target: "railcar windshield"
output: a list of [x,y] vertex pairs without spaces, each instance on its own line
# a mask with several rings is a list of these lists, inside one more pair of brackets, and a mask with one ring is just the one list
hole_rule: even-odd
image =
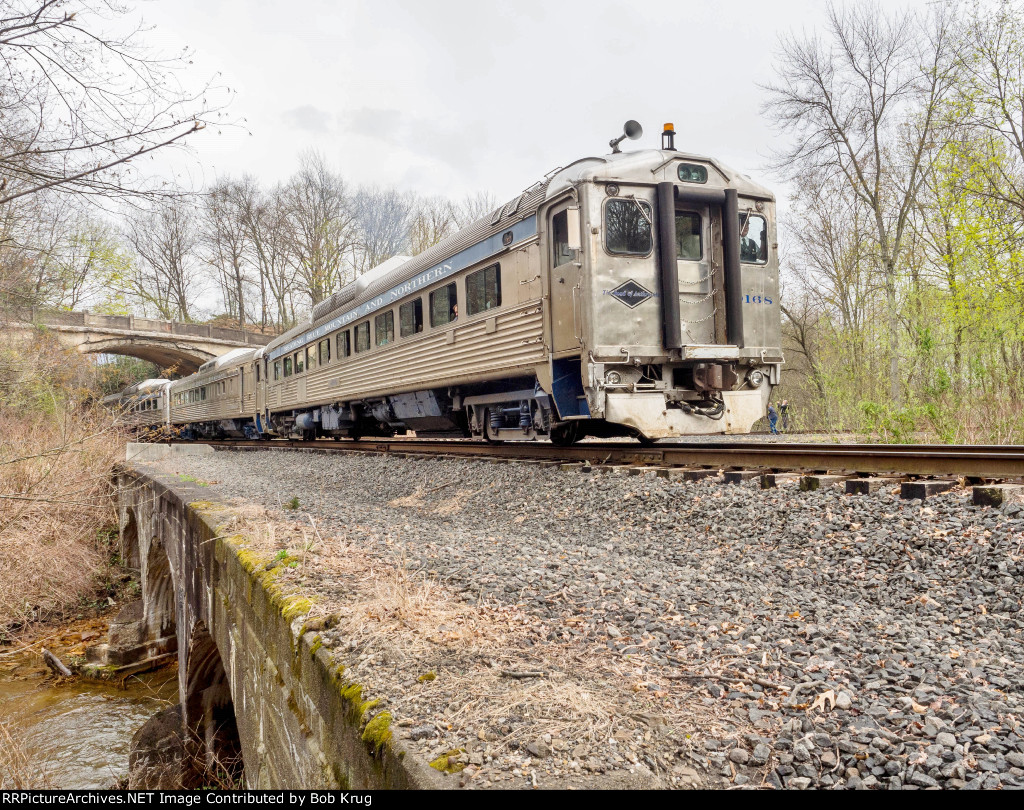
[[631,198],[609,199],[605,207],[605,221],[606,247],[609,253],[625,255],[648,255],[653,247],[651,206],[647,203]]
[[763,264],[767,262],[768,251],[767,240],[767,226],[765,217],[747,212],[741,212],[739,216],[740,226],[740,257],[742,262],[749,263]]

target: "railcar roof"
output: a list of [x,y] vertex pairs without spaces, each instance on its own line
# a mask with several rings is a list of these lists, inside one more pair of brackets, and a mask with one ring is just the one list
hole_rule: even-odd
[[711,164],[717,171],[721,179],[711,185],[735,187],[740,194],[775,200],[771,191],[713,158],[679,151],[639,150],[595,157],[585,157],[566,166],[557,168],[512,199],[458,232],[412,258],[395,257],[393,266],[386,262],[369,271],[371,277],[361,276],[314,307],[311,320],[299,324],[270,343],[265,350],[267,354],[312,329],[437,265],[463,250],[535,214],[541,205],[576,183],[598,179],[637,183],[637,173],[647,169],[651,174],[648,182],[653,182],[658,168],[673,160],[680,159]]

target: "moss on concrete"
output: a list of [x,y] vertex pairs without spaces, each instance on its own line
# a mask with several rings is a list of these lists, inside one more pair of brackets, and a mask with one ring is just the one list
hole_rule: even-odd
[[466,764],[457,760],[465,753],[465,749],[455,749],[445,753],[429,763],[431,767],[444,773],[451,774],[458,773],[466,767]]
[[393,736],[391,729],[392,715],[385,711],[378,714],[368,722],[362,734],[362,740],[367,744],[374,755],[379,755],[382,749],[392,742]]

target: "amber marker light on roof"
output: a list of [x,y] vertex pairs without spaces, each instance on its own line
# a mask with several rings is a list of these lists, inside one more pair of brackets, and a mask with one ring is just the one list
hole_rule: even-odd
[[665,123],[662,135],[662,149],[675,151],[674,142],[674,138],[675,132],[673,123]]

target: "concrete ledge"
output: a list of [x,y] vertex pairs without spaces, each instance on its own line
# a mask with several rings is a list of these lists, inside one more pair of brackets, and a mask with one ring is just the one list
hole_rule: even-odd
[[302,622],[311,602],[269,580],[266,568],[245,551],[245,538],[229,529],[236,517],[229,507],[205,500],[212,492],[141,468],[123,468],[118,477],[121,508],[131,510],[140,540],[151,536],[167,549],[176,595],[176,619],[179,651],[179,682],[185,690],[191,649],[189,642],[197,627],[206,629],[224,663],[242,749],[246,786],[255,789],[403,789],[444,787],[440,776],[416,757],[407,757],[399,742],[390,735],[388,712],[373,713],[372,702],[363,702],[359,690],[344,677],[344,668],[336,665],[312,633],[302,634]]
[[1010,502],[1024,502],[1024,485],[1016,484],[991,484],[993,485],[974,486],[972,492],[972,503],[977,506],[991,506],[998,507]]
[[870,477],[868,478],[860,478],[848,480],[845,488],[846,494],[864,495],[873,494],[883,487],[895,483],[900,480],[892,477]]
[[905,482],[901,484],[900,498],[907,500],[918,499],[924,500],[929,497],[949,490],[956,486],[957,482],[950,480],[924,480],[918,481]]
[[126,461],[130,463],[137,462],[153,462],[162,461],[170,457],[191,457],[209,455],[215,452],[214,448],[205,444],[165,444],[130,442],[126,448]]

